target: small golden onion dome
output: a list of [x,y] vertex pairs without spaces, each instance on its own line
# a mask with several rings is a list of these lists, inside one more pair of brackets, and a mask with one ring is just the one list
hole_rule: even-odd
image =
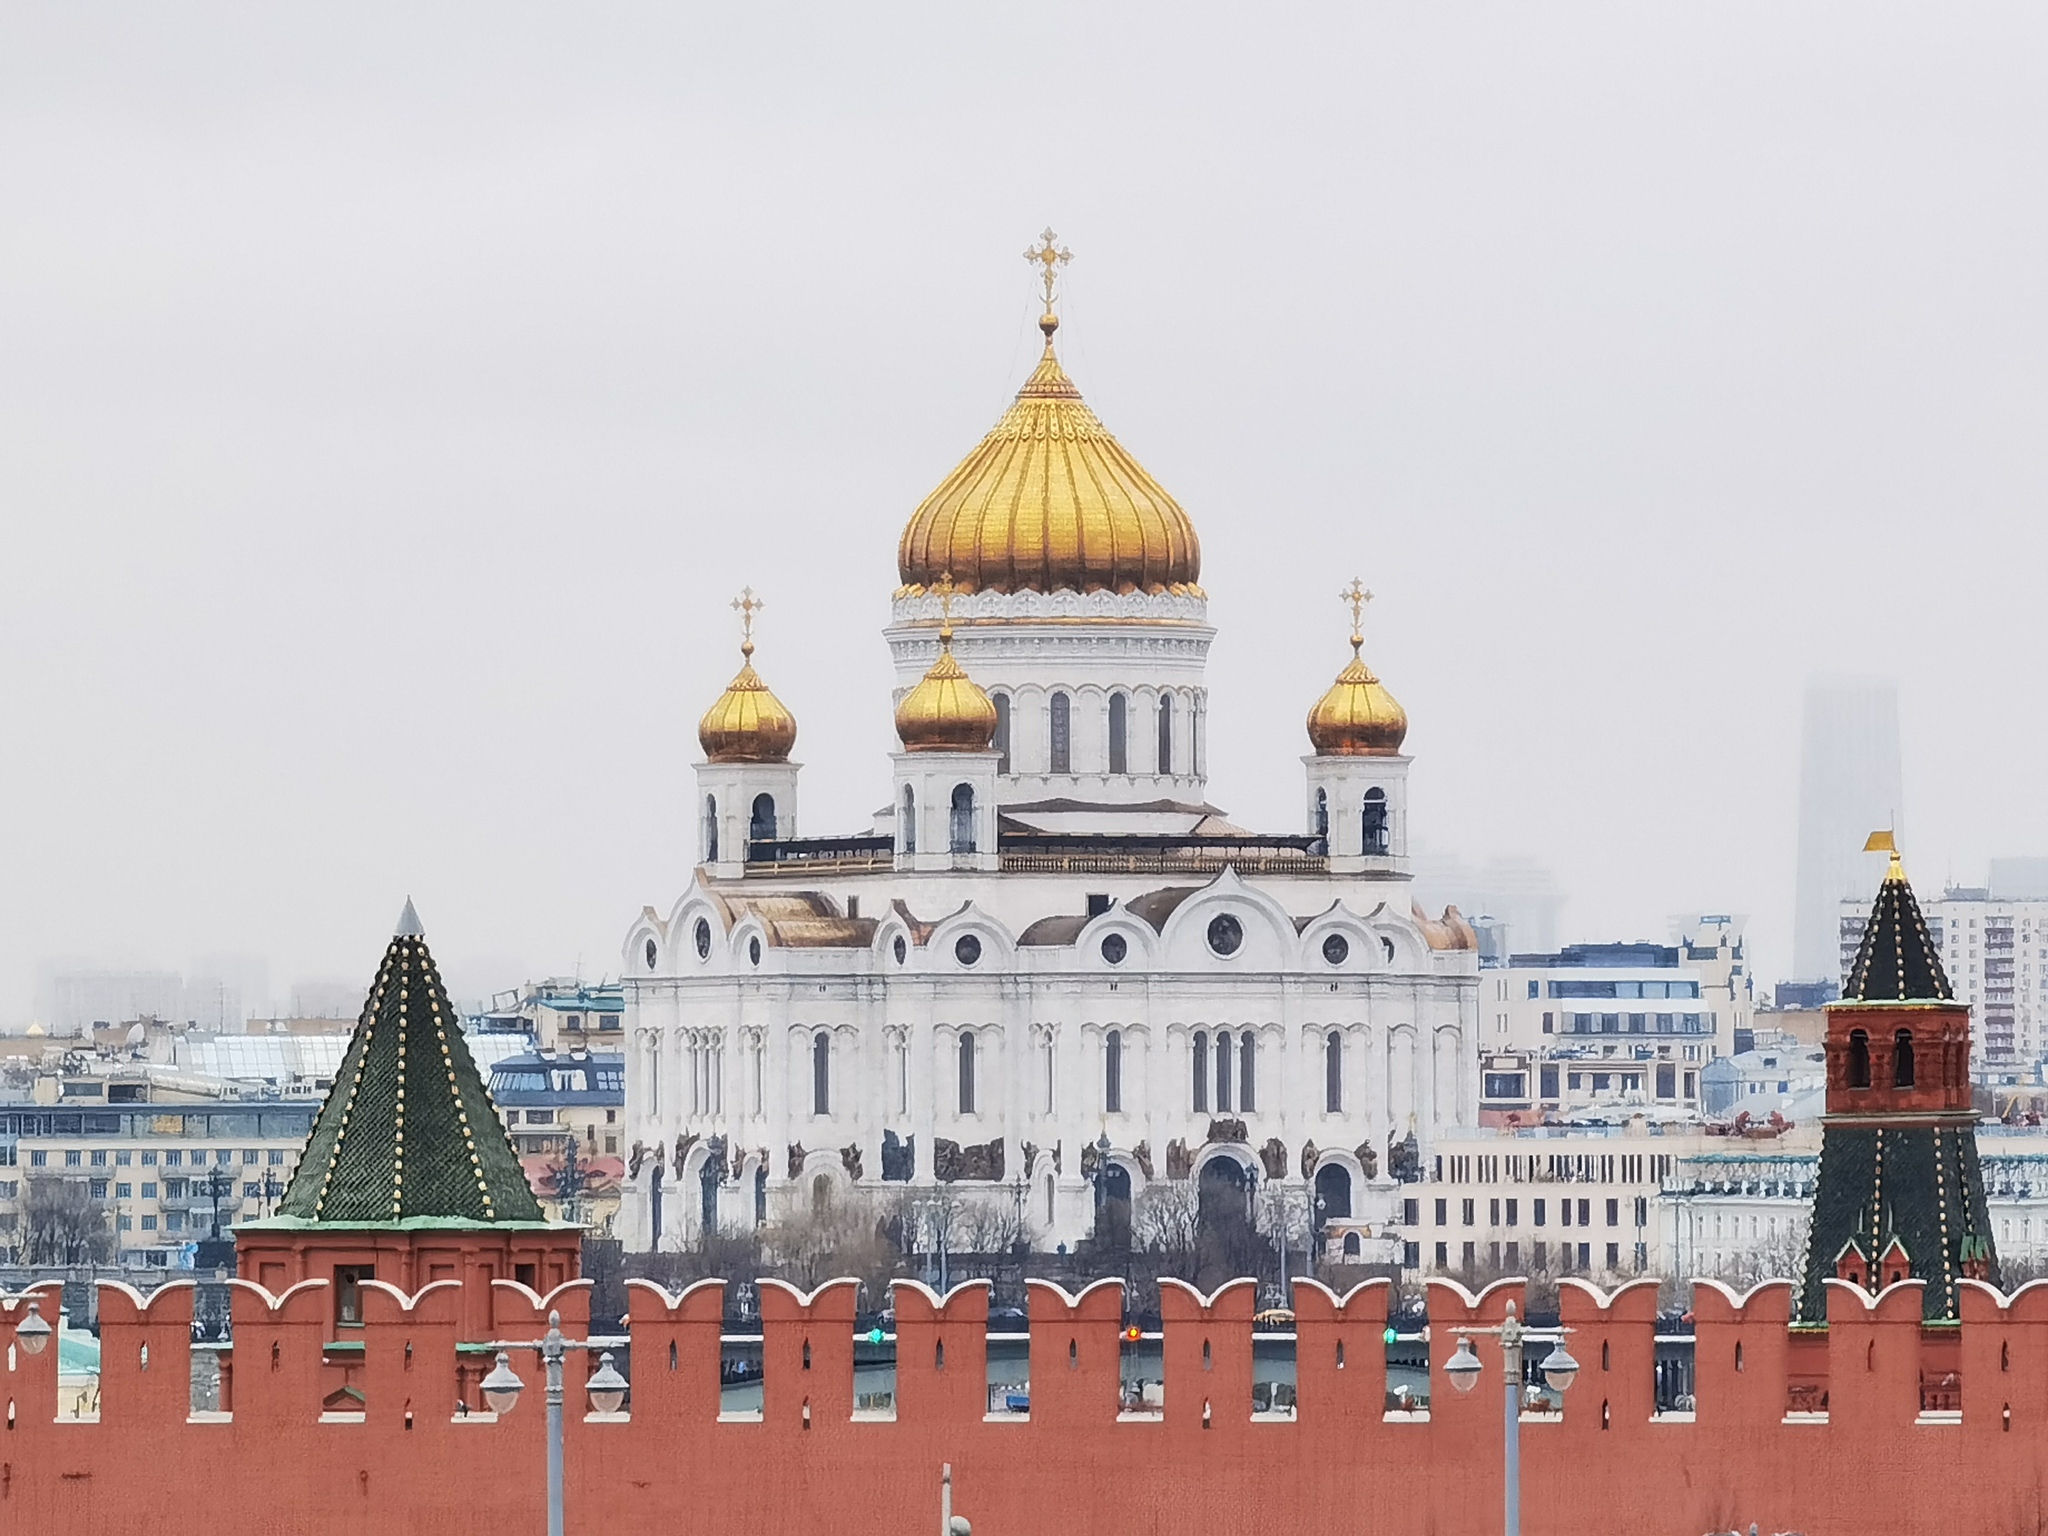
[[899,578],[908,589],[928,588],[949,570],[959,591],[1199,591],[1200,547],[1191,521],[1173,499],[1106,430],[1059,365],[1051,340],[1059,320],[1049,313],[1040,323],[1047,339],[1041,361],[993,430],[917,508],[899,542]]
[[1405,711],[1362,660],[1362,636],[1355,629],[1351,637],[1354,656],[1306,718],[1307,733],[1317,756],[1398,756],[1408,727]]
[[918,684],[903,699],[895,711],[895,727],[906,751],[986,751],[989,747],[998,723],[994,702],[962,669],[951,651],[952,631],[949,621],[940,627],[940,655]]
[[750,638],[742,644],[743,665],[730,684],[699,722],[698,739],[710,763],[787,762],[797,737],[797,719],[768,688],[752,665],[753,644]]

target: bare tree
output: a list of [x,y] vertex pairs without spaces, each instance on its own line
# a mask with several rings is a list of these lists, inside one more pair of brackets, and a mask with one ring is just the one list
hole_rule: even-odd
[[1154,1256],[1158,1273],[1189,1281],[1195,1280],[1200,1260],[1201,1218],[1199,1190],[1193,1180],[1169,1180],[1150,1184],[1138,1197],[1131,1214],[1131,1235],[1134,1242]]
[[104,1202],[93,1199],[87,1181],[44,1175],[30,1177],[22,1215],[22,1238],[25,1261],[30,1264],[71,1265],[110,1261],[114,1254],[115,1241]]
[[888,1282],[900,1266],[901,1252],[889,1232],[885,1213],[864,1195],[850,1195],[786,1215],[766,1230],[764,1247],[778,1274],[808,1290],[829,1279],[848,1275],[867,1283],[871,1294],[886,1295]]

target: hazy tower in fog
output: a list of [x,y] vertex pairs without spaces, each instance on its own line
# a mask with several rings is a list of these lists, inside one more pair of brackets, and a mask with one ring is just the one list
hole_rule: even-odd
[[1840,916],[1843,899],[1863,896],[1883,878],[1884,858],[1863,852],[1866,836],[1875,829],[1890,828],[1903,835],[1902,783],[1896,683],[1886,678],[1824,677],[1808,683],[1803,714],[1796,901],[1794,919],[1794,973],[1800,980],[1839,979],[1841,969]]

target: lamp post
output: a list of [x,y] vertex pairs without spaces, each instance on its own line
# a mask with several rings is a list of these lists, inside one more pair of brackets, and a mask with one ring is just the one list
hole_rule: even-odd
[[47,1345],[54,1331],[51,1325],[41,1317],[39,1300],[30,1299],[26,1318],[15,1327],[14,1340],[26,1354],[32,1356],[39,1355]]
[[[564,1357],[569,1350],[590,1350],[591,1343],[567,1338],[559,1328],[559,1312],[550,1311],[547,1335],[537,1341],[502,1341],[490,1346],[498,1349],[495,1365],[480,1384],[489,1409],[502,1416],[513,1411],[525,1384],[511,1367],[508,1350],[527,1349],[538,1351],[544,1366],[547,1425],[548,1536],[564,1536],[563,1458]],[[592,1412],[616,1413],[624,1400],[628,1382],[615,1370],[609,1350],[600,1354],[600,1366],[586,1385]]]
[[[1455,1352],[1443,1368],[1455,1389],[1467,1393],[1475,1386],[1483,1367],[1472,1347],[1471,1336],[1479,1334],[1498,1335],[1501,1341],[1504,1377],[1504,1536],[1520,1536],[1519,1431],[1525,1329],[1518,1318],[1514,1302],[1508,1302],[1505,1322],[1498,1329],[1474,1329],[1461,1332]],[[1547,1383],[1560,1394],[1568,1390],[1578,1373],[1578,1362],[1565,1351],[1561,1337],[1539,1365]]]
[[971,1536],[971,1525],[965,1516],[957,1516],[952,1513],[952,1477],[951,1464],[942,1464],[941,1489],[941,1536]]

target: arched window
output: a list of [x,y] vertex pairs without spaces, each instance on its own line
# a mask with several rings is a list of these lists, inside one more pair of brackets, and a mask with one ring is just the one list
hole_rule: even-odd
[[772,795],[763,793],[756,796],[752,804],[749,833],[750,841],[756,842],[773,841],[776,836],[776,808]]
[[1859,1029],[1851,1031],[1849,1039],[1846,1065],[1848,1086],[1852,1088],[1868,1088],[1871,1084],[1871,1067],[1867,1033]]
[[1122,1043],[1120,1030],[1110,1029],[1105,1036],[1105,1110],[1109,1113],[1121,1113],[1121,1065]]
[[1157,772],[1163,775],[1171,774],[1173,770],[1173,700],[1171,694],[1162,693],[1159,700],[1157,718]]
[[976,851],[974,791],[970,785],[963,783],[955,786],[951,795],[950,818],[950,851],[956,854]]
[[997,692],[991,696],[996,713],[996,727],[992,744],[995,751],[999,754],[998,773],[1007,776],[1011,771],[1011,699],[1007,693]]
[[828,1115],[830,1111],[830,1043],[828,1034],[821,1031],[814,1036],[812,1051],[812,1062],[814,1115]]
[[1071,701],[1068,695],[1056,692],[1051,697],[1049,707],[1049,735],[1050,773],[1065,774],[1072,772],[1071,741]]
[[1342,1111],[1343,1062],[1342,1041],[1340,1034],[1333,1030],[1327,1035],[1325,1049],[1325,1112],[1334,1114]]
[[1208,1053],[1208,1037],[1206,1032],[1198,1031],[1193,1034],[1191,1042],[1192,1076],[1192,1109],[1197,1112],[1206,1112],[1208,1107],[1207,1059]]
[[1112,774],[1126,774],[1128,770],[1127,736],[1128,724],[1128,699],[1123,693],[1116,693],[1111,696],[1109,704],[1109,720],[1108,771]]
[[1329,809],[1327,792],[1323,788],[1318,788],[1315,795],[1314,812],[1314,832],[1316,837],[1327,843],[1329,835]]
[[1894,1086],[1898,1088],[1911,1088],[1915,1086],[1915,1066],[1913,1042],[1911,1032],[1903,1029],[1896,1032],[1894,1046]]
[[902,803],[899,818],[899,847],[905,854],[914,854],[917,850],[916,827],[916,806],[914,788],[906,783],[902,791]]
[[704,861],[708,863],[716,863],[719,857],[718,838],[718,811],[715,796],[707,796],[704,803],[702,844]]
[[958,1088],[959,1110],[963,1115],[975,1112],[976,1092],[976,1044],[974,1034],[963,1031],[958,1040]]
[[1377,786],[1366,791],[1363,804],[1362,835],[1362,853],[1369,855],[1383,855],[1389,852],[1389,831],[1388,808],[1384,791]]
[[1345,1235],[1343,1243],[1343,1254],[1348,1259],[1354,1259],[1360,1257],[1362,1253],[1362,1243],[1358,1232],[1350,1232]]
[[1238,1104],[1241,1112],[1250,1113],[1255,1111],[1255,1077],[1256,1049],[1254,1033],[1248,1029],[1240,1033],[1239,1045]]
[[1230,1034],[1226,1031],[1218,1031],[1215,1036],[1215,1108],[1219,1114],[1231,1112],[1232,1107],[1232,1047]]
[[700,1169],[700,1219],[702,1230],[708,1236],[718,1231],[718,1197],[722,1159],[715,1156],[706,1158]]

